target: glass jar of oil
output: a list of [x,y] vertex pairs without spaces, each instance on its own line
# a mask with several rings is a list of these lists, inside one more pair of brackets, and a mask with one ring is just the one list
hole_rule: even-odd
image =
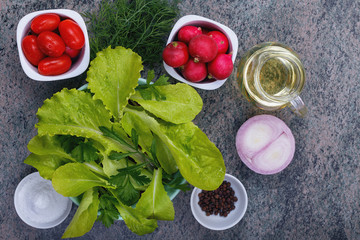
[[241,89],[242,93],[247,99],[258,107],[265,110],[275,110],[288,106],[298,115],[304,117],[307,112],[307,108],[299,96],[304,86],[305,80],[305,73],[304,68],[297,54],[290,48],[280,43],[270,42],[266,42],[255,46],[248,51],[241,59],[238,69],[237,76]]

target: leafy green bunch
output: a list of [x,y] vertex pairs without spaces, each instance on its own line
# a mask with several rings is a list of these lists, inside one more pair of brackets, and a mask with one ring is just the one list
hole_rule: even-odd
[[38,121],[36,125],[39,133],[27,145],[31,153],[24,162],[38,169],[41,176],[52,181],[53,188],[64,196],[80,200],[79,206],[71,222],[64,233],[63,238],[76,237],[81,236],[90,230],[96,220],[102,221],[108,228],[115,220],[122,218],[130,230],[137,234],[141,235],[153,232],[157,227],[157,220],[174,220],[174,209],[169,195],[175,189],[189,189],[184,179],[189,183],[201,189],[210,190],[216,189],[223,181],[225,173],[225,165],[220,151],[192,121],[202,109],[202,99],[193,88],[185,84],[167,84],[167,78],[163,76],[154,82],[154,73],[150,71],[146,80],[141,85],[140,72],[143,68],[140,56],[131,50],[123,47],[108,48],[98,53],[91,63],[87,75],[87,91],[66,88],[47,99],[37,113]]
[[166,38],[171,30],[175,20],[178,14],[177,1],[159,0],[112,0],[114,1],[102,0],[98,10],[91,12],[87,12],[83,14],[87,24],[89,33],[90,41],[91,59],[95,58],[96,53],[109,46],[122,46],[131,49],[139,54],[143,59],[144,63],[152,65],[161,61],[161,54],[166,42]]

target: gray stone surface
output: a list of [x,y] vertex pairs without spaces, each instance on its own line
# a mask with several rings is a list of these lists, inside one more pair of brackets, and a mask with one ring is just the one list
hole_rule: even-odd
[[[252,116],[267,113],[253,107],[240,94],[238,85],[234,78],[228,80],[220,89],[212,91],[197,90],[204,100],[204,108],[195,121],[222,152],[228,173],[238,177],[247,189],[249,200],[248,209],[242,221],[232,228],[224,231],[211,231],[201,226],[192,215],[189,204],[191,192],[180,193],[174,201],[176,214],[174,222],[160,222],[157,230],[151,234],[139,237],[130,232],[121,220],[108,229],[97,221],[91,231],[79,239],[293,239],[360,239],[360,147],[359,119],[360,93],[360,32],[359,1],[346,0],[340,1],[317,0],[293,1],[274,1],[186,0],[179,3],[180,15],[193,14],[204,16],[220,22],[233,29],[239,40],[238,61],[247,49],[258,43],[266,41],[279,41],[292,47],[300,55],[306,70],[307,80],[302,97],[308,106],[309,114],[305,119],[297,118],[290,110],[286,109],[269,113],[285,121],[293,132],[296,140],[296,151],[292,163],[281,173],[270,176],[262,176],[251,171],[240,161],[235,148],[235,134],[242,123]],[[13,202],[15,188],[22,178],[35,170],[22,162],[29,154],[26,145],[36,133],[34,126],[37,120],[35,114],[45,99],[64,87],[71,88],[82,86],[83,81],[78,79],[50,82],[39,82],[29,79],[22,71],[17,52],[16,29],[18,21],[25,15],[33,11],[54,8],[68,8],[79,12],[96,7],[99,0],[68,1],[0,0],[0,180],[0,239],[59,239],[77,209],[74,205],[68,218],[60,225],[52,229],[40,230],[27,226],[16,214]]]

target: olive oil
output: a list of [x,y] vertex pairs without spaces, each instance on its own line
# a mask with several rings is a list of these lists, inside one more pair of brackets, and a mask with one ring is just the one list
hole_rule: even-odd
[[292,104],[292,101],[298,97],[305,83],[305,75],[302,63],[294,52],[285,46],[278,43],[266,43],[255,46],[241,59],[237,74],[237,78],[241,87],[242,94],[251,102],[260,108],[267,110],[275,110]]

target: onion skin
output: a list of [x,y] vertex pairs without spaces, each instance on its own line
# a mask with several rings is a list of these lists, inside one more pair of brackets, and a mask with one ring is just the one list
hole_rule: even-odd
[[[285,169],[289,165],[293,158],[295,150],[295,139],[290,129],[283,121],[276,117],[269,115],[258,115],[247,120],[239,129],[236,136],[236,146],[239,157],[245,165],[255,172],[260,174],[267,175],[275,174]],[[258,144],[258,150],[254,145]],[[280,154],[279,158],[274,158],[274,156],[278,156]],[[275,162],[279,159],[283,162]]]

